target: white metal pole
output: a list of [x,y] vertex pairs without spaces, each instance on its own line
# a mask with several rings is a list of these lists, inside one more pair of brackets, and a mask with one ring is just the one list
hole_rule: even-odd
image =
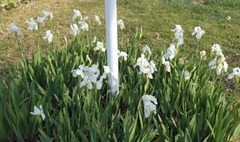
[[106,26],[106,37],[107,55],[107,63],[112,72],[112,73],[109,78],[109,86],[111,87],[111,91],[113,92],[117,92],[119,91],[119,87],[118,64],[118,46],[117,27],[117,7],[116,0],[105,0],[105,8]]

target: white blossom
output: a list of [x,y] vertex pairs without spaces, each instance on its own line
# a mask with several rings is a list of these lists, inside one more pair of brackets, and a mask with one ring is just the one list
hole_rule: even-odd
[[215,58],[211,61],[210,61],[208,65],[212,68],[210,69],[216,69],[216,65],[217,59]]
[[96,43],[97,39],[97,37],[95,35],[92,41],[92,43]]
[[226,59],[224,56],[220,47],[218,44],[214,44],[212,47],[212,52],[214,53],[215,57],[212,61],[210,61],[208,65],[212,68],[210,69],[216,69],[217,76],[218,75],[220,75],[223,69],[224,72],[227,72],[228,66],[227,62],[225,61]]
[[125,28],[125,27],[124,23],[122,19],[119,19],[117,22],[117,23],[120,27],[121,30]]
[[95,46],[94,51],[98,51],[99,50],[103,52],[107,51],[106,50],[103,45],[103,43],[98,41],[96,47]]
[[196,28],[195,26],[193,33],[192,31],[192,36],[196,35],[197,40],[198,39],[201,39],[202,35],[205,34],[205,31],[200,28],[202,27],[198,26]]
[[80,11],[75,9],[73,10],[74,14],[72,18],[73,23],[77,17],[83,18],[82,17],[82,15]]
[[174,31],[175,38],[174,37],[174,41],[176,39],[177,41],[178,39],[178,45],[182,45],[184,43],[183,38],[183,30],[181,26],[182,25],[176,25],[175,24],[176,28],[171,30],[173,33]]
[[74,36],[74,37],[78,35],[80,32],[80,31],[77,24],[71,24],[70,27],[70,34]]
[[53,16],[51,12],[45,10],[44,9],[42,13],[44,14],[43,18],[44,17],[45,20],[48,16],[51,20],[53,17]]
[[149,47],[147,46],[149,45],[147,45],[143,47],[142,50],[144,54],[147,50],[149,54],[153,54],[152,53]]
[[15,23],[10,23],[9,30],[10,33],[15,32],[19,35],[21,35],[21,31],[19,27],[17,27]]
[[99,16],[95,15],[95,20],[100,26],[101,24],[101,22]]
[[190,79],[190,73],[187,71],[183,70],[182,73],[182,74],[184,77],[185,81]]
[[177,53],[177,51],[174,44],[170,44],[170,46],[167,50],[167,52],[163,55],[166,60],[168,59],[172,60],[175,56]]
[[80,75],[83,79],[84,75],[84,72],[83,74],[84,66],[82,65],[80,65],[78,69],[74,70],[71,71],[74,78],[75,77],[76,77]]
[[203,50],[201,51],[200,52],[200,56],[202,57],[206,56],[206,52],[207,51]]
[[156,67],[155,66],[154,61],[150,61],[150,64],[147,59],[146,59],[144,54],[141,54],[141,58],[140,56],[137,60],[137,62],[134,66],[134,67],[138,66],[140,70],[138,73],[139,74],[145,74],[148,78],[152,79],[153,78],[152,74],[156,71],[157,71]]
[[111,74],[112,72],[108,66],[103,66],[104,69],[104,73],[107,74]]
[[122,51],[119,51],[118,49],[118,58],[123,57],[126,62],[127,59],[127,53]]
[[42,105],[40,105],[38,109],[35,105],[34,108],[34,112],[30,112],[30,114],[35,115],[41,116],[44,121],[45,117],[45,114],[43,112]]
[[167,72],[171,72],[171,65],[169,61],[166,61],[164,57],[162,57],[162,63],[165,67]]
[[51,43],[53,38],[53,36],[50,30],[47,30],[45,36],[43,38],[44,40],[48,40],[49,43]]
[[219,44],[215,44],[210,48],[212,49],[212,53],[216,55],[222,54],[222,50]]
[[151,60],[149,66],[151,74],[152,72],[153,74],[156,70],[157,72],[157,69],[155,64],[153,60]]
[[97,83],[97,79],[100,73],[100,72],[97,65],[93,64],[91,67],[87,66],[86,65],[83,69],[85,73],[84,74],[83,80],[80,84],[80,87],[86,86],[86,84],[88,89],[92,89],[93,88],[92,83],[96,84]]
[[240,68],[239,67],[235,67],[237,68],[234,68],[232,73],[228,75],[228,79],[231,79],[235,77],[236,75],[236,77],[240,77]]
[[92,89],[93,88],[92,83],[87,77],[86,75],[83,79],[83,80],[80,84],[80,88],[85,87],[83,86],[87,86],[88,89]]
[[25,23],[29,24],[28,25],[27,29],[31,31],[36,30],[38,30],[38,26],[37,23],[32,19],[34,18],[30,18],[30,19],[25,21]]
[[156,113],[156,105],[158,104],[157,101],[157,100],[154,96],[150,95],[143,95],[142,98],[144,105],[144,110],[145,118],[148,118],[150,115],[152,111],[155,115]]
[[101,89],[103,84],[101,80],[97,81],[96,85],[96,89],[99,90]]
[[79,29],[88,31],[89,29],[89,25],[84,21],[80,21],[79,24]]
[[73,77],[81,76],[82,80],[80,84],[80,88],[84,87],[85,86],[89,89],[93,89],[94,87],[95,86],[98,90],[102,88],[103,80],[106,79],[107,76],[112,73],[109,67],[107,66],[103,66],[104,71],[102,75],[100,77],[100,70],[98,69],[98,65],[92,64],[94,65],[88,66],[80,65],[78,69],[74,70],[72,70],[72,73]]
[[37,22],[42,24],[44,27],[44,23],[45,19],[44,17],[38,17],[37,20]]

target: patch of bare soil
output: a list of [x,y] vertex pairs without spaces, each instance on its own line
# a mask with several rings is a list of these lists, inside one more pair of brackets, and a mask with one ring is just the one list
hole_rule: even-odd
[[204,1],[202,0],[196,0],[191,3],[193,5],[204,5]]

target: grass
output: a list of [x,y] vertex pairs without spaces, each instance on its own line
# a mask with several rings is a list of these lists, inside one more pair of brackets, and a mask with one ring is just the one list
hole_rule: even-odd
[[[70,27],[67,20],[71,20],[71,19],[72,11],[74,9],[78,9],[79,7],[75,6],[75,4],[80,2],[76,0],[69,1],[61,0],[63,1],[58,1],[50,0],[47,4],[44,0],[40,0],[38,1],[34,1],[29,4],[13,9],[9,11],[5,11],[1,12],[0,19],[1,17],[0,30],[0,40],[1,38],[0,47],[1,47],[0,52],[0,68],[4,68],[4,66],[9,66],[13,65],[18,62],[17,57],[15,42],[11,39],[11,35],[9,35],[8,30],[8,25],[12,22],[18,23],[19,26],[24,27],[27,25],[23,22],[26,20],[31,17],[37,18],[37,16],[41,16],[43,14],[41,13],[43,9],[47,9],[53,13],[56,20],[53,21],[58,21],[58,23],[54,23],[55,25],[57,24],[57,26],[60,31],[61,35],[67,35],[69,32],[69,27]],[[23,29],[22,30],[24,34],[22,39],[24,40],[25,53],[30,54],[29,52],[32,47],[34,44],[34,37],[27,31]],[[87,4],[90,10],[90,6],[93,2],[89,0],[85,1],[83,0],[80,5],[82,5],[82,6]],[[63,13],[59,13],[60,10]],[[102,14],[103,16],[103,11]]]
[[[162,49],[164,49],[169,45],[172,33],[169,29],[173,28],[175,24],[180,24],[185,30],[186,43],[191,43],[181,52],[194,53],[196,45],[192,44],[191,45],[193,38],[189,38],[194,26],[200,25],[206,32],[206,35],[201,42],[202,49],[209,49],[212,44],[217,43],[221,45],[224,51],[225,55],[227,55],[229,63],[234,66],[239,66],[240,40],[240,31],[239,27],[240,21],[240,6],[238,0],[229,1],[223,0],[219,1],[209,0],[202,1],[184,0],[180,1],[172,0],[157,1],[153,0],[146,1],[142,0],[134,0],[130,1],[122,0],[118,0],[118,17],[125,21],[127,30],[134,31],[136,27],[142,27],[145,32],[143,43],[153,44],[160,53]],[[0,40],[1,38],[0,47],[0,66],[10,66],[16,63],[16,55],[14,43],[10,38],[11,35],[8,34],[8,26],[10,22],[14,22],[22,27],[26,26],[23,21],[31,17],[35,18],[40,15],[42,10],[45,9],[52,12],[58,22],[56,24],[61,35],[67,35],[69,31],[68,29],[69,25],[66,19],[70,20],[72,13],[72,9],[78,9],[88,16],[99,15],[102,20],[104,19],[104,1],[92,0],[86,0],[80,1],[76,0],[66,1],[63,0],[59,1],[49,0],[48,4],[42,0],[38,0],[9,11],[5,11],[1,12],[0,17],[1,21],[0,26]],[[29,54],[29,50],[33,43],[31,42],[33,38],[26,32],[24,36],[26,54]],[[227,20],[227,16],[231,16],[231,20]],[[104,33],[104,29],[102,29],[100,33]]]

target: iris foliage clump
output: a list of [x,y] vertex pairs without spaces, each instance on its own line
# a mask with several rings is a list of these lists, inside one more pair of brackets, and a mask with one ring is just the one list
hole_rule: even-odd
[[[184,46],[183,30],[179,24],[172,30],[174,39],[168,48],[161,52],[152,52],[154,48],[141,44],[142,30],[137,30],[130,36],[124,36],[125,26],[122,19],[118,21],[121,31],[118,57],[119,63],[120,91],[116,94],[112,94],[108,85],[108,77],[111,72],[107,65],[105,42],[104,37],[94,34],[98,27],[102,25],[98,16],[93,19],[83,15],[80,11],[75,10],[70,25],[68,37],[60,38],[57,32],[46,29],[44,25],[50,25],[54,17],[49,11],[43,11],[44,16],[26,21],[27,29],[35,34],[35,44],[31,59],[26,58],[21,51],[21,30],[16,24],[12,23],[9,30],[16,36],[17,51],[22,60],[17,68],[9,70],[9,76],[0,80],[0,141],[32,141],[36,140],[47,141],[156,141],[182,142],[189,141],[195,142],[199,141],[233,141],[237,139],[239,134],[238,119],[238,111],[235,102],[236,91],[227,92],[222,84],[228,74],[227,72],[228,66],[220,46],[215,44],[206,51],[201,51],[201,46],[196,46],[196,54],[182,57],[179,52]],[[197,37],[196,42],[199,43],[202,37],[208,35],[199,26],[194,28],[192,35]],[[228,78],[233,80],[237,85],[239,76],[238,67]],[[46,30],[46,35],[39,35],[38,30]],[[95,26],[89,25],[90,21]]]

